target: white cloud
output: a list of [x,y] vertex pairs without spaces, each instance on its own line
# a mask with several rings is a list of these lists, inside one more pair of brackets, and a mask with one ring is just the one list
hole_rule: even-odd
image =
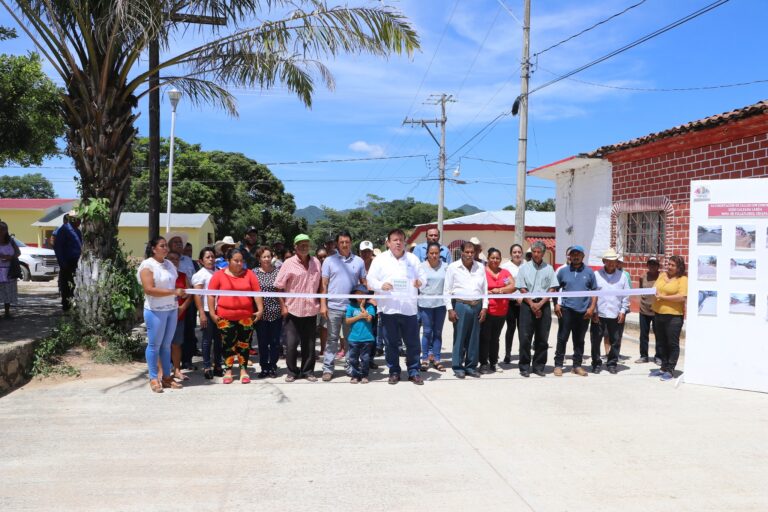
[[370,157],[381,157],[386,156],[386,152],[382,146],[374,144],[370,144],[364,141],[356,141],[349,145],[349,149],[355,152],[363,153]]

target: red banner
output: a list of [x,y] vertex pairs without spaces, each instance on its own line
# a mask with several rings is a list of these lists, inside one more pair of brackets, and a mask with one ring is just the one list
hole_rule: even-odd
[[768,217],[768,203],[719,203],[717,204],[708,204],[708,217],[740,217],[744,218],[755,217]]

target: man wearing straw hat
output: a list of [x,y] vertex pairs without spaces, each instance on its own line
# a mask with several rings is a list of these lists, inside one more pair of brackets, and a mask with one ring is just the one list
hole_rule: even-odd
[[[621,328],[624,323],[626,314],[629,310],[629,300],[628,295],[622,296],[600,296],[597,300],[597,310],[593,317],[591,330],[592,366],[593,373],[599,373],[602,365],[600,357],[600,343],[605,332],[611,342],[607,356],[607,363],[608,371],[612,374],[616,374],[618,362],[621,337]],[[626,275],[617,268],[618,254],[612,249],[608,249],[602,256],[603,266],[595,275],[598,290],[626,290],[630,288]]]

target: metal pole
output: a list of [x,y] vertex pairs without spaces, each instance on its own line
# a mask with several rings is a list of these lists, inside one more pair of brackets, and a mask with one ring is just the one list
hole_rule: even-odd
[[437,225],[439,232],[439,243],[442,243],[443,232],[444,214],[445,175],[446,157],[446,124],[447,120],[446,115],[446,102],[447,98],[446,94],[441,94],[441,107],[442,111],[441,122],[441,136],[439,166],[439,189],[438,208]]
[[527,175],[527,135],[528,113],[528,95],[530,66],[529,59],[530,33],[530,0],[524,0],[523,42],[521,70],[521,85],[519,115],[520,115],[519,128],[517,182],[517,194],[515,214],[515,242],[522,246],[525,236],[526,179]]
[[169,163],[168,188],[167,195],[167,208],[166,229],[166,233],[170,232],[171,224],[171,212],[172,190],[173,171],[174,161],[175,130],[176,112],[176,108],[181,95],[179,91],[173,88],[168,94],[172,107],[170,140]]

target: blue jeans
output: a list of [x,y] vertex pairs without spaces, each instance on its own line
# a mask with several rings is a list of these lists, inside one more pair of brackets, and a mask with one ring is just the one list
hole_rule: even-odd
[[144,309],[144,317],[147,329],[148,343],[145,352],[145,356],[148,367],[149,377],[154,380],[158,378],[158,358],[162,367],[164,376],[169,378],[172,374],[171,365],[171,344],[176,328],[178,311],[176,309],[167,311],[155,311]]
[[351,376],[354,378],[368,377],[369,368],[371,357],[372,349],[375,345],[375,341],[365,342],[348,342],[348,349],[350,369]]
[[401,371],[399,355],[399,348],[402,340],[406,349],[406,364],[409,377],[419,375],[420,369],[419,359],[420,345],[417,315],[389,314],[381,314],[381,322],[386,350],[385,357],[390,374],[399,374]]
[[422,361],[427,361],[431,358],[438,362],[441,360],[442,337],[442,330],[446,314],[446,306],[440,306],[433,308],[418,308],[420,321],[423,327],[421,344],[422,356]]
[[202,347],[203,365],[204,369],[208,369],[212,367],[211,352],[213,346],[213,365],[217,368],[221,368],[222,344],[221,335],[215,324],[212,320],[209,312],[205,312],[207,319],[207,327],[202,330]]
[[325,352],[323,358],[323,373],[333,373],[334,369],[334,362],[335,356],[340,347],[339,345],[340,335],[343,331],[345,339],[348,338],[350,327],[345,324],[345,310],[337,310],[328,308],[328,333]]
[[454,308],[458,318],[454,328],[454,340],[452,354],[452,369],[456,372],[463,372],[466,370],[476,370],[478,364],[479,354],[479,341],[480,329],[479,316],[482,306],[480,302],[473,306],[456,301]]
[[257,322],[255,327],[257,336],[259,353],[259,362],[262,371],[276,371],[279,354],[279,348],[283,321],[282,316],[272,321],[261,320]]

